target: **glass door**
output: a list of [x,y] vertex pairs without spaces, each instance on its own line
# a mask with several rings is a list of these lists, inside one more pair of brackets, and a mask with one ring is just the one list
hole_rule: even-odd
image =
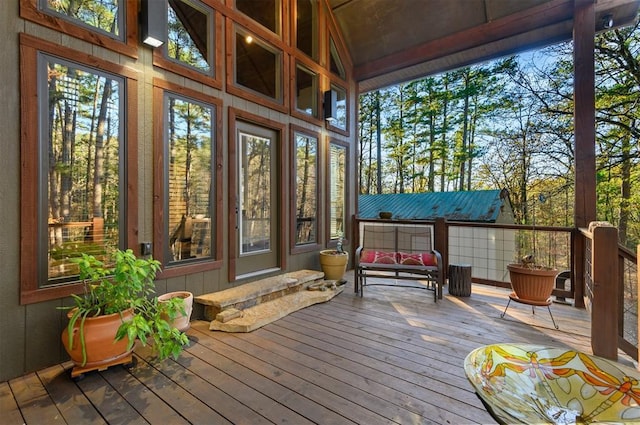
[[237,247],[236,275],[238,276],[278,267],[278,248],[279,244],[278,225],[279,210],[278,201],[277,142],[277,133],[272,130],[245,123],[238,123],[237,134],[238,170],[236,187],[238,188],[237,199]]

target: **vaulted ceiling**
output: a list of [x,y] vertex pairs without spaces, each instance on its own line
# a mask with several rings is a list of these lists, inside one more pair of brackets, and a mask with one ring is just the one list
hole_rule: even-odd
[[[468,65],[571,39],[573,30],[574,0],[328,0],[344,37],[346,45],[354,65],[355,78],[359,83],[361,93]],[[614,27],[628,25],[636,20],[640,0],[595,0],[596,4],[596,31],[604,30],[605,18],[612,17]]]

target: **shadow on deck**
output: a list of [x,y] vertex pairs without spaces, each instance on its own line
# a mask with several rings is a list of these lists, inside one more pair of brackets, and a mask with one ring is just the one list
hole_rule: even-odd
[[[89,373],[84,380],[73,382],[68,375],[69,363],[59,365],[0,384],[0,423],[63,423],[122,424],[145,423],[179,424],[278,423],[359,424],[494,423],[472,390],[463,372],[463,360],[470,351],[482,345],[501,342],[522,342],[566,347],[591,353],[589,338],[590,322],[586,311],[557,303],[551,307],[561,330],[554,329],[546,309],[538,308],[533,316],[530,306],[512,304],[503,320],[500,316],[507,302],[509,290],[474,284],[471,298],[457,298],[445,293],[444,299],[434,303],[431,293],[413,289],[386,287],[368,287],[363,298],[355,295],[350,281],[344,292],[329,302],[308,307],[250,333],[236,334],[208,331],[208,322],[194,320],[189,335],[192,344],[177,361],[155,362],[148,349],[138,347],[136,351],[137,365],[129,370],[118,366],[102,372]],[[623,356],[620,361],[629,364]]]

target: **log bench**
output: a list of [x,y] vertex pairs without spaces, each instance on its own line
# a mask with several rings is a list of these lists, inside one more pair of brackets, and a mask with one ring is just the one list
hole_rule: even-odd
[[[443,271],[443,261],[440,253],[432,248],[431,239],[431,230],[428,226],[392,224],[374,225],[364,225],[363,232],[362,245],[356,248],[354,278],[355,292],[362,296],[365,286],[375,286],[379,285],[426,289],[434,291],[434,302],[442,298],[444,278]],[[404,283],[407,281],[421,281],[425,283],[421,285],[417,283]]]

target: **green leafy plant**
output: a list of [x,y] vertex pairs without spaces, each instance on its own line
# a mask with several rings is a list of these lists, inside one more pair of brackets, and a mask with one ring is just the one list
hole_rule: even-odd
[[[115,338],[116,341],[128,337],[127,351],[131,349],[137,338],[145,346],[151,337],[153,346],[161,360],[171,356],[177,358],[188,341],[187,335],[172,327],[166,319],[171,321],[181,313],[185,314],[183,301],[180,297],[160,304],[155,296],[155,277],[160,268],[160,264],[157,260],[137,258],[131,250],[116,250],[113,255],[113,267],[106,264],[92,255],[84,254],[79,258],[73,260],[78,266],[85,290],[83,295],[73,295],[74,305],[62,309],[72,309],[67,329],[69,346],[73,345],[74,334],[73,329],[79,320],[79,336],[83,357],[83,365],[87,363],[84,327],[85,320],[89,317],[119,313],[122,320]],[[133,310],[134,315],[132,320],[124,320],[122,313],[129,309]]]

